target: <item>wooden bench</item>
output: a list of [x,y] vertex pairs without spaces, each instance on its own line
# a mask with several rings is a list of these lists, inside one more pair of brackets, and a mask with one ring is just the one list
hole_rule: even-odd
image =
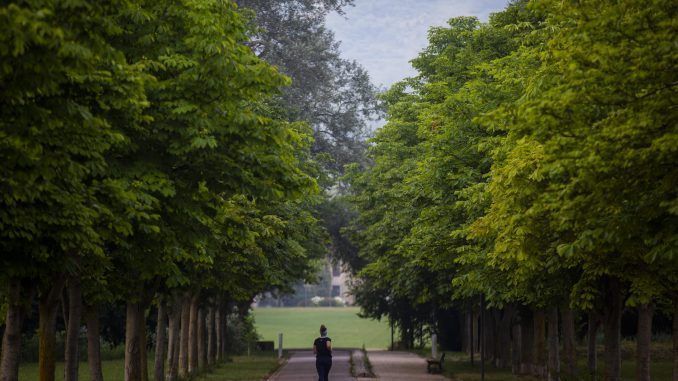
[[428,373],[432,373],[436,371],[440,373],[443,371],[443,367],[444,363],[445,353],[443,352],[439,360],[433,358],[429,359],[427,359],[427,369]]

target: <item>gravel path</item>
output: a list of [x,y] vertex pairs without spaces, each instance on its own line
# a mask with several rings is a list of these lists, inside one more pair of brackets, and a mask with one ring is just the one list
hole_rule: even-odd
[[[315,365],[315,357],[311,351],[294,351],[285,365],[275,374],[268,381],[317,381],[317,376]],[[333,350],[333,365],[331,369],[329,377],[330,381],[353,381],[354,379],[350,376],[349,355],[350,351],[344,350]]]

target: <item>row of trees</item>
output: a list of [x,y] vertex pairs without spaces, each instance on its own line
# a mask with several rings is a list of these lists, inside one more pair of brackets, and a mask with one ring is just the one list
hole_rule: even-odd
[[[92,380],[102,380],[99,350],[101,329],[98,314],[104,304],[126,302],[125,353],[125,381],[147,380],[147,315],[152,304],[157,312],[155,379],[170,380],[188,377],[224,358],[226,317],[235,311],[244,318],[255,295],[265,290],[285,290],[300,279],[312,280],[317,260],[327,254],[328,236],[320,221],[321,188],[332,186],[332,167],[343,160],[332,147],[351,157],[361,152],[361,131],[376,108],[371,84],[360,67],[339,57],[333,36],[321,26],[328,11],[339,10],[351,1],[247,2],[245,11],[229,0],[95,2],[78,0],[65,2],[21,1],[0,6],[1,35],[0,180],[0,258],[4,324],[0,381],[17,381],[23,322],[30,317],[37,299],[40,381],[54,380],[56,322],[60,304],[66,308],[65,381],[78,380],[78,339],[81,323],[87,324],[88,356]],[[280,73],[296,68],[280,64],[293,56],[279,49],[303,41],[299,36],[315,37],[318,64],[305,62],[320,74],[305,85],[327,95],[339,88],[338,98],[296,101],[303,86]],[[284,19],[297,26],[296,30],[268,27],[283,12],[292,12]],[[325,108],[329,134],[308,114]],[[329,137],[324,148],[314,137],[323,132]],[[343,150],[341,135],[355,147]],[[291,106],[308,106],[299,111]]]
[[[678,133],[675,4],[665,0],[568,2],[544,0],[512,2],[504,11],[493,14],[487,24],[466,16],[449,20],[449,26],[430,29],[428,46],[412,63],[419,75],[396,84],[384,95],[389,121],[375,136],[368,154],[373,163],[365,168],[355,164],[348,174],[358,215],[351,230],[362,260],[354,260],[360,279],[354,292],[366,316],[387,317],[399,327],[404,345],[412,345],[422,325],[438,331],[445,309],[464,311],[459,323],[464,347],[472,352],[477,338],[477,314],[482,302],[488,356],[499,366],[513,366],[514,371],[557,380],[564,374],[571,380],[584,377],[576,368],[575,343],[577,321],[588,320],[589,372],[596,373],[595,336],[601,322],[604,333],[604,379],[620,380],[620,323],[623,308],[637,309],[637,380],[650,380],[650,344],[654,311],[673,316],[674,354],[674,380],[678,380],[678,157]],[[560,370],[561,340],[564,369]]]

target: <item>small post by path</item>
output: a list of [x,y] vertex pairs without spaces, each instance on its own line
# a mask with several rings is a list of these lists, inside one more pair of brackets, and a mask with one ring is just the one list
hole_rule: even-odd
[[437,336],[434,332],[431,337],[431,341],[432,345],[431,349],[432,353],[432,357],[433,359],[437,359]]
[[278,358],[282,358],[283,352],[283,333],[279,333],[278,338]]

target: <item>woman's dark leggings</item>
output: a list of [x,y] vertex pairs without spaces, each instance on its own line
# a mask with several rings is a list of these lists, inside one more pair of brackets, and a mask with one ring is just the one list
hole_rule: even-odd
[[319,376],[318,381],[329,381],[328,375],[332,366],[332,358],[323,356],[324,357],[316,357],[316,368]]

